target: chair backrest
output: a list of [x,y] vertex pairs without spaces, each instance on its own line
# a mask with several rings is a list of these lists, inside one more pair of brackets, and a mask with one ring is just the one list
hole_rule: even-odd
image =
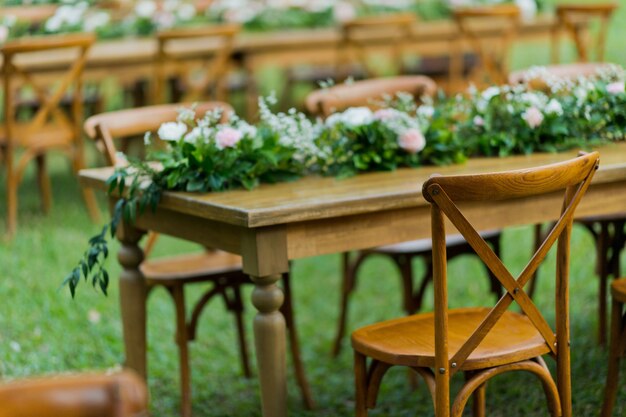
[[549,91],[548,81],[545,77],[552,79],[569,80],[575,80],[581,77],[588,77],[596,75],[602,70],[611,68],[614,64],[604,63],[576,63],[572,64],[559,64],[542,67],[539,72],[533,69],[527,69],[515,71],[510,73],[508,79],[509,84],[514,85],[522,83],[528,83],[533,89],[545,91]]
[[[240,26],[235,24],[225,24],[203,27],[174,29],[162,31],[157,34],[158,46],[155,68],[156,69],[154,90],[155,102],[163,104],[166,100],[166,86],[169,77],[173,75],[181,79],[185,88],[185,93],[179,101],[186,102],[199,101],[206,97],[208,89],[215,88],[214,99],[225,100],[226,94],[226,78],[229,68],[235,37],[240,32]],[[200,62],[199,66],[194,63]]]
[[0,19],[9,16],[16,18],[19,22],[31,24],[38,24],[43,22],[52,16],[53,16],[58,6],[53,4],[47,5],[30,5],[18,6],[0,7]]
[[[16,117],[17,100],[16,93],[17,88],[31,87],[40,106],[28,122],[20,122],[21,128],[19,133],[24,134],[41,130],[46,124],[51,123],[71,129],[74,133],[76,142],[80,140],[80,122],[83,116],[82,95],[82,75],[86,63],[88,50],[95,41],[94,34],[74,34],[36,38],[25,38],[5,43],[0,49],[3,61],[2,66],[4,105],[4,121],[9,147],[15,139]],[[59,77],[54,86],[41,86],[31,70],[27,65],[22,65],[22,59],[27,60],[29,55],[55,50],[69,50],[76,50],[76,57],[65,73]],[[61,99],[71,94],[72,106],[72,115],[71,119],[61,108]]]
[[402,67],[403,54],[407,45],[413,39],[413,30],[416,20],[415,13],[396,13],[377,16],[362,17],[343,22],[341,26],[341,40],[338,53],[338,73],[345,78],[348,74],[342,74],[349,63],[356,62],[365,70],[367,78],[381,75],[379,70],[371,65],[371,58],[370,54],[376,47],[383,48],[385,54],[391,53],[391,58],[388,62],[394,66],[394,73],[399,73]]
[[107,375],[69,375],[21,380],[0,385],[0,417],[57,417],[61,416],[122,417],[148,417],[148,393],[145,384],[135,373],[128,371]]
[[[84,124],[84,130],[88,137],[95,141],[97,147],[104,156],[108,164],[112,166],[118,164],[117,155],[116,140],[143,135],[147,132],[156,132],[163,123],[176,120],[180,107],[192,107],[191,103],[182,104],[175,104],[151,106],[103,113],[89,117]],[[202,117],[209,111],[222,108],[222,121],[226,121],[234,111],[229,104],[220,102],[203,102],[195,105],[194,110],[197,117]]]
[[393,96],[397,93],[404,92],[412,95],[416,102],[420,102],[423,97],[434,97],[437,89],[436,83],[427,76],[399,76],[395,77],[357,81],[351,84],[343,84],[324,89],[314,91],[308,95],[305,102],[307,110],[310,114],[325,118],[334,112],[343,110],[349,107],[360,106],[376,107],[376,100],[382,101],[385,96]]
[[453,16],[460,34],[456,47],[457,51],[453,55],[451,71],[452,85],[458,87],[462,74],[463,51],[462,43],[467,42],[479,58],[480,62],[474,71],[482,71],[481,76],[487,76],[490,83],[505,83],[508,72],[510,51],[520,26],[520,9],[514,5],[501,4],[492,6],[457,8],[453,10]]
[[557,21],[552,34],[552,63],[559,63],[560,42],[563,31],[574,41],[577,52],[577,60],[580,62],[589,62],[590,59],[589,48],[590,43],[588,38],[589,32],[589,25],[595,18],[599,23],[594,46],[597,63],[604,61],[605,52],[606,38],[610,18],[618,7],[617,3],[600,3],[596,4],[561,4],[557,5],[556,10]]
[[[435,337],[436,367],[445,369],[436,378],[448,378],[460,369],[465,361],[485,338],[512,303],[516,302],[543,338],[547,346],[556,357],[559,371],[569,366],[569,294],[568,289],[569,257],[569,243],[574,211],[588,188],[599,163],[599,153],[593,152],[564,162],[540,167],[514,171],[473,175],[433,176],[423,185],[423,195],[431,204],[431,213],[433,248],[433,268],[435,303]],[[564,196],[560,211],[560,217],[537,251],[517,278],[513,276],[464,215],[459,207],[477,202],[485,203],[505,200],[514,203],[522,199],[547,194],[557,194],[562,191]],[[506,292],[457,352],[448,352],[447,340],[448,336],[447,320],[448,312],[446,258],[446,237],[445,228],[446,218],[455,226],[502,285]],[[556,266],[556,292],[555,303],[556,331],[554,331],[523,289],[557,240],[558,244]]]

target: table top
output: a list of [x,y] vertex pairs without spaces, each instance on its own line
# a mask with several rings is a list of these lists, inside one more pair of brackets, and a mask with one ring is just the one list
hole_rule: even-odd
[[[341,37],[340,31],[336,28],[321,28],[263,32],[244,32],[235,39],[233,52],[245,55],[262,55],[267,53],[316,48],[332,48],[339,44]],[[101,67],[138,65],[153,60],[157,49],[156,38],[126,38],[117,40],[106,40],[97,42],[89,51],[88,67],[95,68]],[[458,38],[458,29],[452,20],[439,20],[437,21],[419,22],[414,26],[412,44],[418,48],[423,45],[439,41],[450,41]],[[41,52],[23,61],[31,67],[41,71],[58,69],[59,65],[69,62],[75,57],[71,51]],[[520,36],[531,36],[535,34],[546,34],[554,27],[555,17],[551,15],[541,15],[530,21],[523,23],[520,30]],[[176,52],[193,54],[200,51],[211,52],[211,45],[204,39],[186,41],[179,43]],[[384,44],[388,39],[378,31],[372,41]],[[486,35],[495,27],[485,24],[483,29]],[[439,54],[442,49],[436,48]]]
[[[422,185],[432,174],[451,175],[484,173],[527,168],[559,162],[574,157],[578,151],[572,150],[567,152],[548,154],[541,153],[524,156],[482,158],[470,159],[466,163],[446,166],[428,166],[415,169],[406,168],[391,172],[364,173],[348,179],[339,179],[324,177],[307,177],[291,182],[275,184],[264,184],[253,190],[239,190],[201,194],[180,192],[165,192],[159,207],[174,211],[247,228],[252,228],[331,218],[396,209],[428,206],[421,193]],[[593,183],[597,184],[626,181],[626,142],[597,148],[601,156],[600,170],[595,175]],[[106,179],[113,173],[113,167],[81,170],[80,177],[83,185],[106,190]]]

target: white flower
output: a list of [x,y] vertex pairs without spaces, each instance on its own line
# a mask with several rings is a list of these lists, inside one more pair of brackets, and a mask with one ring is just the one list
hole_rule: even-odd
[[491,86],[483,91],[481,95],[481,96],[484,100],[488,101],[492,98],[500,94],[500,90],[499,87],[495,86]]
[[178,17],[181,21],[186,21],[190,20],[194,18],[196,14],[196,8],[191,4],[187,3],[180,6],[176,13]]
[[48,32],[56,32],[60,30],[62,25],[63,25],[63,21],[56,15],[54,15],[48,19],[45,24],[45,30]]
[[521,14],[522,20],[527,21],[532,20],[535,16],[537,12],[537,5],[535,0],[515,0],[515,3],[520,10]]
[[105,26],[109,23],[110,19],[110,15],[108,13],[101,11],[87,16],[84,22],[83,27],[84,31],[92,32],[101,27]]
[[142,18],[151,18],[157,10],[157,6],[155,2],[150,0],[140,0],[136,5],[134,10],[136,15]]
[[555,99],[551,99],[545,108],[545,112],[548,114],[555,114],[559,116],[563,115],[563,110],[562,106],[559,101]]
[[4,43],[8,38],[9,36],[9,30],[8,26],[2,25],[0,25],[0,44]]
[[484,126],[484,120],[482,116],[476,115],[473,119],[473,124],[476,126],[480,127]]
[[184,140],[184,141],[192,144],[196,144],[201,137],[203,136],[204,130],[202,127],[194,127],[189,133],[185,135]]
[[433,106],[429,105],[421,105],[417,110],[417,114],[426,118],[431,119],[434,114],[435,110]]
[[176,141],[182,138],[187,131],[188,127],[184,123],[178,122],[168,122],[161,125],[157,132],[160,139],[167,141]]
[[14,341],[11,341],[9,344],[10,348],[15,352],[17,353],[21,352],[21,346],[18,342]]
[[373,121],[373,112],[367,107],[354,107],[346,110],[342,113],[341,117],[341,121],[345,124],[350,127],[356,127],[366,125]]
[[354,19],[357,15],[356,9],[352,4],[345,2],[339,2],[335,4],[333,12],[334,18],[337,22],[345,22]]

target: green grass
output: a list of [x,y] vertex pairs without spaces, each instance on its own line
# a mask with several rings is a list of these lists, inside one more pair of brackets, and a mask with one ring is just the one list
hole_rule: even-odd
[[[52,160],[52,181],[55,201],[50,215],[41,215],[33,172],[28,172],[20,190],[20,223],[17,237],[12,242],[0,241],[0,377],[8,379],[50,373],[117,368],[124,358],[116,284],[112,286],[108,299],[86,286],[81,286],[77,299],[72,301],[66,289],[58,289],[63,278],[74,265],[85,246],[85,240],[100,228],[87,219],[77,183],[68,166],[59,156]],[[294,416],[351,416],[353,412],[352,356],[346,340],[342,354],[335,360],[329,356],[338,313],[340,281],[339,256],[333,255],[297,261],[294,267],[293,292],[304,360],[318,406],[312,413],[302,407],[293,375],[289,373],[289,408]],[[195,416],[260,416],[257,378],[247,380],[241,376],[232,318],[225,311],[221,302],[214,302],[206,311],[201,321],[198,340],[191,347],[194,408]],[[585,231],[576,228],[573,236],[571,273],[572,357],[574,416],[596,416],[601,405],[606,367],[606,351],[596,345],[597,311],[597,282],[593,269],[595,254],[592,240]],[[177,354],[173,338],[173,306],[164,290],[156,290],[149,301],[149,379],[153,416],[178,415],[178,391]],[[349,328],[354,329],[362,325],[401,315],[399,276],[390,262],[382,258],[371,258],[362,269],[358,289],[351,303]],[[500,376],[488,386],[488,415],[513,417],[547,415],[544,398],[539,383],[525,373]],[[396,368],[385,377],[379,403],[372,416],[433,416],[431,401],[422,383],[415,392],[409,388],[405,371]],[[451,282],[451,306],[494,303],[488,294],[485,273],[475,259],[466,257],[451,262],[450,275],[460,278]],[[504,261],[516,272],[523,267],[530,253],[531,228],[509,229],[504,234]],[[625,65],[626,57],[622,44],[626,7],[622,7],[612,28],[607,59]],[[549,55],[545,44],[524,44],[516,50],[515,67],[548,63]],[[539,306],[550,317],[553,284],[550,279],[554,260],[542,270],[537,300]],[[159,255],[189,250],[194,245],[164,238],[156,249]],[[614,411],[615,416],[626,414],[626,395],[621,395]],[[249,344],[252,348],[251,322],[253,314],[249,306],[247,313]],[[188,289],[190,301],[200,296],[203,286]],[[120,271],[113,256],[108,267],[115,278]],[[0,220],[7,214],[4,200],[0,200]],[[0,196],[5,196],[4,173],[0,177]],[[626,378],[622,377],[621,385],[626,387]]]

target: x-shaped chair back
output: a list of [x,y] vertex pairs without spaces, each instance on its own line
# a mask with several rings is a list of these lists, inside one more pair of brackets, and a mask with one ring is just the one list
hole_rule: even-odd
[[[568,288],[569,242],[574,212],[590,183],[599,162],[599,156],[596,151],[565,162],[532,169],[488,174],[432,177],[424,184],[423,195],[431,203],[435,307],[435,354],[436,367],[447,371],[437,374],[436,378],[448,378],[462,368],[463,364],[489,333],[512,303],[516,302],[541,335],[552,354],[556,356],[558,367],[569,367],[569,301]],[[559,219],[540,247],[518,277],[514,278],[460,210],[456,203],[484,202],[525,198],[564,191],[564,197]],[[455,226],[501,283],[506,292],[457,351],[449,355],[447,341],[447,313],[448,309],[447,288],[445,225],[446,217]],[[523,289],[558,239],[556,281],[556,332],[552,329],[536,306]]]
[[[495,5],[497,6],[473,7],[455,9],[453,15],[460,33],[456,54],[453,58],[451,76],[455,79],[452,85],[459,86],[455,83],[460,79],[462,71],[462,62],[463,50],[460,43],[464,41],[468,42],[474,53],[478,55],[480,63],[476,70],[485,72],[481,76],[487,76],[491,83],[505,84],[508,73],[510,52],[512,44],[518,32],[520,21],[520,9],[514,5]],[[484,30],[488,27],[493,30]]]
[[[90,34],[76,34],[78,35],[57,36],[34,39],[23,39],[7,43],[0,50],[2,58],[4,105],[4,120],[7,143],[9,148],[15,145],[17,124],[16,105],[17,85],[21,89],[28,87],[32,89],[38,100],[39,107],[35,114],[27,121],[20,121],[20,133],[22,141],[31,134],[42,130],[46,124],[54,124],[58,127],[63,127],[74,133],[74,139],[78,141],[80,136],[80,126],[78,121],[82,120],[82,73],[86,63],[88,50],[95,41],[95,37]],[[33,71],[20,63],[21,58],[28,60],[28,55],[59,49],[72,49],[77,51],[77,56],[64,74],[58,78],[56,85],[52,88],[40,85],[33,75]],[[72,118],[68,117],[61,107],[61,99],[71,93],[72,107]],[[47,144],[33,144],[33,146],[44,146]]]
[[596,62],[604,62],[605,54],[606,37],[610,20],[618,5],[615,3],[601,3],[599,4],[565,4],[557,5],[556,11],[557,21],[552,34],[552,63],[555,64],[559,62],[559,49],[562,32],[565,32],[574,41],[576,48],[579,62],[590,62],[590,54],[589,47],[592,42],[590,42],[589,23],[594,19],[598,21],[598,26],[594,44]]
[[377,43],[385,46],[385,50],[389,50],[391,54],[390,62],[394,65],[394,73],[401,73],[403,55],[407,46],[413,38],[413,27],[416,21],[416,16],[412,13],[399,13],[358,18],[343,23],[341,28],[342,40],[339,45],[338,74],[343,75],[345,65],[355,61],[364,69],[366,78],[380,76],[380,70],[372,66],[370,52]]
[[[181,102],[190,102],[199,101],[206,97],[207,93],[211,88],[215,88],[214,99],[225,101],[227,93],[226,78],[230,66],[235,37],[240,32],[240,26],[233,24],[225,24],[206,27],[185,29],[173,29],[157,33],[158,47],[156,62],[156,71],[154,93],[156,102],[161,103],[166,101],[166,87],[169,77],[173,75],[180,78],[183,82],[185,89]],[[195,65],[196,61],[200,61],[200,65]]]

